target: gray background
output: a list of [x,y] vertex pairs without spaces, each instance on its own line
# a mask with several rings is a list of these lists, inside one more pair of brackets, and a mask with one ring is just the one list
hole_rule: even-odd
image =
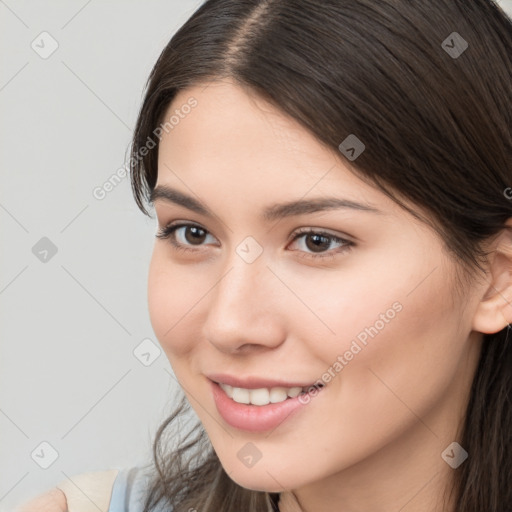
[[[2,39],[0,62],[0,147],[1,169],[0,206],[0,329],[0,510],[4,512],[62,480],[82,472],[127,467],[151,460],[151,441],[179,391],[164,353],[158,356],[147,310],[146,280],[156,221],[142,215],[133,201],[128,177],[124,179],[100,201],[92,193],[123,166],[147,76],[164,45],[197,7],[201,1],[128,1],[112,0],[34,1],[0,0],[0,32]],[[57,254],[39,252],[31,249],[45,236],[57,247]],[[31,48],[32,40],[44,57],[54,43],[40,32],[47,31],[58,43],[58,49],[45,60]],[[133,350],[149,337],[149,355],[136,359]],[[45,470],[40,466],[51,462],[54,448],[59,457]]]
[[[200,4],[201,0],[159,0],[143,1],[100,0],[44,1],[0,0],[0,32],[3,42],[0,52],[0,147],[1,169],[0,208],[1,235],[0,284],[0,512],[9,511],[17,504],[78,473],[131,466],[150,461],[153,435],[180,393],[169,364],[154,337],[147,312],[146,279],[156,222],[138,212],[126,177],[101,199],[94,198],[93,189],[103,186],[123,165],[148,73],[169,38]],[[512,14],[512,0],[501,0],[500,4]]]

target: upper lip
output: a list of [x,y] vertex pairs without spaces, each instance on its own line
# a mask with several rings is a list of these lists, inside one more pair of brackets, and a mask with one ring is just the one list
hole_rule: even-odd
[[235,387],[249,389],[271,388],[278,387],[290,388],[295,387],[306,388],[313,385],[315,381],[313,382],[281,381],[270,379],[266,379],[255,376],[238,377],[226,374],[210,374],[206,376],[214,382],[228,385]]

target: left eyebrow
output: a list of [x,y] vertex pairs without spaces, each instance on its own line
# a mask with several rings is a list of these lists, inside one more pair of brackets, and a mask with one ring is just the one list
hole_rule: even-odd
[[[383,212],[372,206],[347,199],[332,197],[326,198],[315,198],[307,200],[298,200],[285,203],[275,204],[269,206],[264,209],[261,217],[265,222],[270,222],[287,217],[295,216],[329,210],[338,209],[352,209],[364,212],[369,212],[377,214],[383,214]],[[197,213],[212,218],[216,216],[203,203],[192,197],[176,189],[162,185],[156,187],[151,191],[149,200],[151,205],[158,200],[162,200],[180,205]]]
[[352,209],[365,212],[369,212],[377,214],[383,214],[383,212],[372,206],[356,202],[351,200],[333,197],[317,198],[307,200],[299,200],[286,203],[272,205],[266,208],[263,213],[263,218],[268,222],[292,216],[336,209]]

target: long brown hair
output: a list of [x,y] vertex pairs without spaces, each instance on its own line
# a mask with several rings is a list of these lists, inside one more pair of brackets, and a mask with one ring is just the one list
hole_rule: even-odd
[[[293,118],[324,143],[336,149],[349,134],[356,134],[367,148],[353,163],[353,173],[378,187],[401,206],[434,228],[462,270],[459,291],[483,268],[487,255],[483,243],[501,231],[512,214],[512,202],[504,191],[512,185],[512,22],[492,0],[210,0],[203,3],[166,45],[150,75],[131,146],[131,179],[135,200],[142,211],[148,214],[145,204],[157,180],[158,132],[166,110],[179,90],[225,76],[256,93]],[[492,335],[486,334],[459,441],[470,456],[455,472],[456,512],[510,512],[512,508],[512,345],[506,329]],[[154,473],[143,512],[162,504],[177,512],[259,512],[276,509],[277,494],[245,489],[233,482],[224,471],[200,423],[181,437],[176,449],[163,443],[175,425],[177,433],[188,406],[184,399],[159,429],[153,445]],[[403,198],[431,213],[427,218],[405,206]],[[151,138],[155,147],[146,152]]]

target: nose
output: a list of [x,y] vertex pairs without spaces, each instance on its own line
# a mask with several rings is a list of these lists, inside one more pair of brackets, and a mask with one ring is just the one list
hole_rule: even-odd
[[210,293],[207,318],[203,327],[205,338],[219,350],[225,353],[238,354],[275,348],[285,340],[285,329],[284,302],[279,289],[284,287],[266,265],[264,258],[260,256],[257,260],[251,263],[246,262],[235,253],[222,276]]

